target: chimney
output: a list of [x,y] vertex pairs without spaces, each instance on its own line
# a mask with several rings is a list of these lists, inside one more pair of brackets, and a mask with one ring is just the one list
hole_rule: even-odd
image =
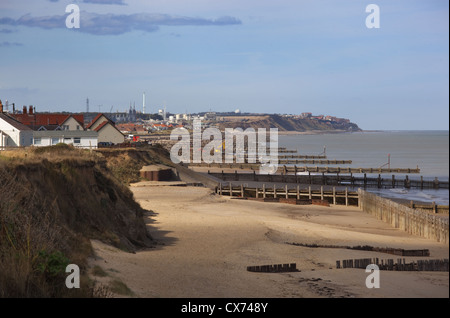
[[0,99],[0,113],[3,113],[3,105]]
[[27,107],[25,106],[23,106],[23,114],[27,114]]
[[31,115],[33,114],[33,106],[31,105],[30,104],[28,113]]

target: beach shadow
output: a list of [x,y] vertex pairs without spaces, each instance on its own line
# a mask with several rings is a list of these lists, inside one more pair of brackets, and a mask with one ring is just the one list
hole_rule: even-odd
[[163,230],[158,226],[159,222],[155,218],[159,214],[151,210],[144,210],[143,218],[148,232],[154,241],[154,246],[152,246],[152,249],[160,249],[169,246],[173,246],[178,240],[178,238],[169,235],[172,231]]

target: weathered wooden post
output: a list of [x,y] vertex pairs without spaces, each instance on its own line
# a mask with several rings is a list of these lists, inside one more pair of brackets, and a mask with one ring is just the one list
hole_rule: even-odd
[[232,190],[232,184],[233,183],[229,182],[229,196],[232,196],[233,195]]
[[378,178],[377,182],[378,184],[378,188],[381,188],[382,186],[381,182],[382,184],[381,179],[381,174],[378,174]]
[[336,189],[337,188],[333,187],[333,204],[336,205]]
[[242,183],[241,186],[241,197],[244,197],[244,187]]
[[277,198],[276,186],[274,183],[273,190],[273,194],[274,192],[273,197],[276,198]]
[[364,173],[364,188],[366,188],[367,184],[367,175],[368,174]]
[[219,194],[222,195],[222,184],[220,181],[219,186]]
[[320,191],[321,200],[323,201],[324,199],[324,190],[323,186],[321,186]]
[[285,188],[285,198],[288,199],[288,186],[286,183]]
[[312,199],[312,195],[311,186],[309,186],[309,190],[308,191],[309,195],[309,199]]
[[345,205],[347,206],[349,205],[348,194],[348,189],[346,186],[345,191]]
[[264,182],[263,187],[263,199],[266,199],[266,186]]
[[297,196],[297,200],[300,200],[300,189],[298,184],[297,186],[297,194],[296,192]]

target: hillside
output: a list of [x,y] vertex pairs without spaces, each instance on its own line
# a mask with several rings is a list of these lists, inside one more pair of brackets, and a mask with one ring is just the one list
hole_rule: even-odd
[[220,129],[229,128],[236,128],[240,127],[244,129],[251,127],[256,129],[259,128],[276,128],[280,131],[296,131],[300,132],[316,130],[325,131],[341,130],[346,131],[357,131],[361,130],[356,123],[336,122],[323,120],[319,120],[308,118],[295,118],[276,115],[267,115],[265,116],[258,116],[252,117],[250,116],[242,120],[228,121],[220,123],[218,125]]
[[143,218],[144,211],[134,199],[132,193],[124,183],[119,181],[108,168],[106,159],[100,154],[79,150],[64,145],[60,146],[1,152],[0,160],[0,297],[92,297],[92,291],[88,288],[68,290],[63,283],[66,275],[64,271],[66,264],[73,263],[79,265],[82,272],[82,288],[90,284],[85,274],[87,258],[91,256],[92,250],[90,239],[96,239],[131,252],[139,248],[152,246],[153,242],[147,231]]

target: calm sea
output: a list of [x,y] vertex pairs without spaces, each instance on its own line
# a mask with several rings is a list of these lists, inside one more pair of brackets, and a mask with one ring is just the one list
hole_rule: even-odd
[[[345,167],[378,168],[388,162],[388,154],[390,154],[390,168],[420,168],[421,173],[409,175],[410,179],[420,179],[421,174],[426,179],[433,179],[437,177],[441,180],[449,181],[449,131],[383,131],[379,132],[366,132],[310,135],[279,135],[279,146],[298,150],[299,154],[315,155],[320,154],[326,149],[327,159],[352,160],[352,165],[339,165]],[[373,189],[369,191],[388,197],[392,197],[420,201],[434,201],[438,204],[449,205],[449,190],[441,190],[390,189]],[[382,176],[390,179],[392,174]],[[395,174],[399,178],[405,175]]]

